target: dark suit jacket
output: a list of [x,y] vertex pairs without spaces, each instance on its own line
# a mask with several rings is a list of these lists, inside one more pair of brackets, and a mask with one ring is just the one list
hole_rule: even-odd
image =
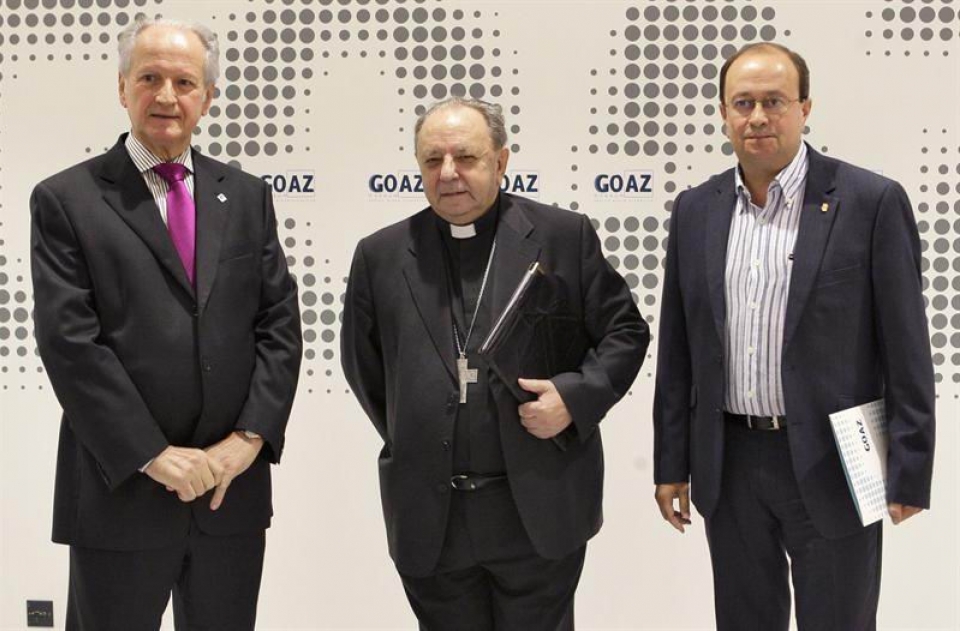
[[[356,250],[346,295],[342,334],[342,362],[348,382],[385,443],[379,459],[382,501],[391,555],[402,574],[428,575],[437,563],[446,528],[452,469],[452,441],[458,398],[451,310],[442,256],[443,244],[430,208],[361,240]],[[539,555],[558,559],[585,543],[601,526],[602,457],[599,421],[627,391],[641,366],[648,340],[648,328],[638,312],[626,284],[604,259],[596,233],[584,216],[503,193],[489,290],[494,314],[499,314],[530,264],[539,259],[565,292],[566,313],[556,313],[557,318],[576,317],[592,343],[578,371],[559,374],[553,380],[573,418],[575,437],[563,452],[551,441],[534,438],[520,425],[516,401],[499,381],[490,382],[499,415],[501,442],[512,492],[527,531]]]
[[[929,505],[934,443],[934,383],[920,272],[920,242],[909,200],[899,183],[809,150],[808,176],[789,286],[782,356],[782,377],[793,466],[805,504],[819,532],[830,539],[850,534],[861,526],[846,484],[828,418],[829,413],[884,397],[889,420],[888,499],[923,508]],[[709,518],[719,499],[723,457],[724,330],[726,313],[724,282],[726,247],[736,197],[733,169],[677,197],[672,213],[662,302],[655,407],[655,482],[668,484],[691,479],[693,498],[699,511]]]
[[[269,461],[278,462],[299,371],[301,339],[297,292],[278,241],[271,192],[261,180],[194,152],[197,219],[196,292],[190,285],[153,198],[123,145],[124,136],[110,151],[49,178],[36,187],[32,196],[32,259],[37,347],[63,410],[56,477],[53,540],[78,546],[121,550],[157,547],[176,541],[189,527],[191,511],[203,531],[217,535],[251,532],[268,527],[272,512]],[[207,447],[239,427],[264,436],[263,455],[233,483],[220,510],[209,511],[209,496],[186,505],[138,469],[169,445]]]

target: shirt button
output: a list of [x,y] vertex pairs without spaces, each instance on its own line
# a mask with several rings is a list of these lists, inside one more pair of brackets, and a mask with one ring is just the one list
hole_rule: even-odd
[[748,354],[753,355],[755,352],[755,348],[751,346],[747,350]]
[[747,396],[749,399],[753,399],[755,395],[755,392],[751,390],[747,392]]
[[753,302],[749,304],[750,308],[755,310],[758,309],[759,305],[757,302]]
[[759,259],[755,259],[752,264],[753,264],[753,267],[758,268],[760,267],[761,262]]
[[451,444],[449,440],[443,440],[441,444],[444,451],[449,451]]
[[760,218],[759,220],[759,224],[764,225],[765,225],[767,221],[766,218]]

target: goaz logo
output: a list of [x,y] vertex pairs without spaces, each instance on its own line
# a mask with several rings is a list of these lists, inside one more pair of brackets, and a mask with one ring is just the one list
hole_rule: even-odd
[[314,197],[316,193],[315,186],[315,173],[311,170],[293,170],[280,174],[263,174],[261,179],[270,186],[275,195],[292,198],[303,197]]
[[385,174],[373,174],[368,181],[369,191],[377,197],[393,197],[422,199],[424,191],[421,173],[411,170]]
[[515,171],[504,174],[501,184],[500,190],[503,192],[519,194],[532,198],[539,198],[540,193],[539,182],[539,172],[535,171]]
[[[422,176],[419,171],[410,170],[393,173],[380,173],[371,175],[368,180],[368,190],[374,197],[381,198],[423,199],[424,189]],[[530,197],[538,198],[540,193],[539,182],[539,173],[535,171],[516,171],[504,175],[501,182],[500,191],[521,194]]]
[[871,442],[868,437],[866,429],[862,420],[857,419],[856,423],[858,427],[858,432],[865,451],[867,452],[871,451]]
[[594,184],[595,192],[606,197],[641,198],[652,198],[654,193],[653,186],[653,171],[626,171],[622,173],[606,174],[600,174],[595,177]]

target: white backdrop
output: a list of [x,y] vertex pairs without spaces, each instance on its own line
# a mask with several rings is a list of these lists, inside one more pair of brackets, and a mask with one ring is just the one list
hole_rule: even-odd
[[[960,630],[958,414],[960,391],[960,23],[952,0],[565,0],[472,0],[0,0],[0,617],[0,629],[24,629],[26,599],[54,600],[57,625],[63,625],[68,551],[49,542],[58,411],[32,339],[28,202],[31,189],[42,178],[109,147],[129,124],[116,96],[115,34],[139,12],[204,21],[220,34],[223,51],[221,92],[194,139],[200,149],[273,181],[286,251],[300,284],[308,349],[282,467],[275,469],[275,506],[260,602],[259,629],[412,629],[416,627],[386,550],[376,477],[377,435],[356,405],[339,369],[338,342],[341,299],[353,247],[360,237],[421,208],[410,136],[417,109],[454,89],[503,103],[511,130],[510,189],[584,212],[596,220],[607,254],[625,277],[656,332],[666,218],[675,193],[733,164],[716,110],[716,73],[733,46],[771,38],[801,51],[812,69],[813,108],[807,140],[817,149],[889,175],[904,184],[914,204],[924,243],[928,306],[938,381],[939,440],[932,510],[898,528],[887,527],[880,625],[883,630]],[[700,517],[683,537],[661,521],[652,499],[652,361],[649,357],[631,393],[603,422],[607,467],[605,527],[590,545],[577,603],[579,629],[687,630],[713,628],[710,566]]]

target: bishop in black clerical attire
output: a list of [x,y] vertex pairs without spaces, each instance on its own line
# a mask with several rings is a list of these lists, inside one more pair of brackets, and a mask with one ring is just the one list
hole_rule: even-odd
[[[342,331],[342,362],[349,384],[384,442],[379,461],[382,501],[390,551],[422,630],[439,631],[573,630],[573,599],[584,561],[586,541],[600,529],[603,474],[600,420],[630,388],[644,358],[650,334],[623,279],[604,259],[596,233],[585,216],[499,192],[507,164],[506,127],[500,107],[477,100],[453,98],[430,107],[416,123],[416,153],[430,207],[363,239],[356,248],[346,295]],[[544,379],[521,378],[508,386],[477,351],[533,262],[545,270],[550,291],[537,293],[519,307],[534,336],[563,330],[586,343],[577,365]],[[516,385],[530,396],[525,403],[509,391]]]

